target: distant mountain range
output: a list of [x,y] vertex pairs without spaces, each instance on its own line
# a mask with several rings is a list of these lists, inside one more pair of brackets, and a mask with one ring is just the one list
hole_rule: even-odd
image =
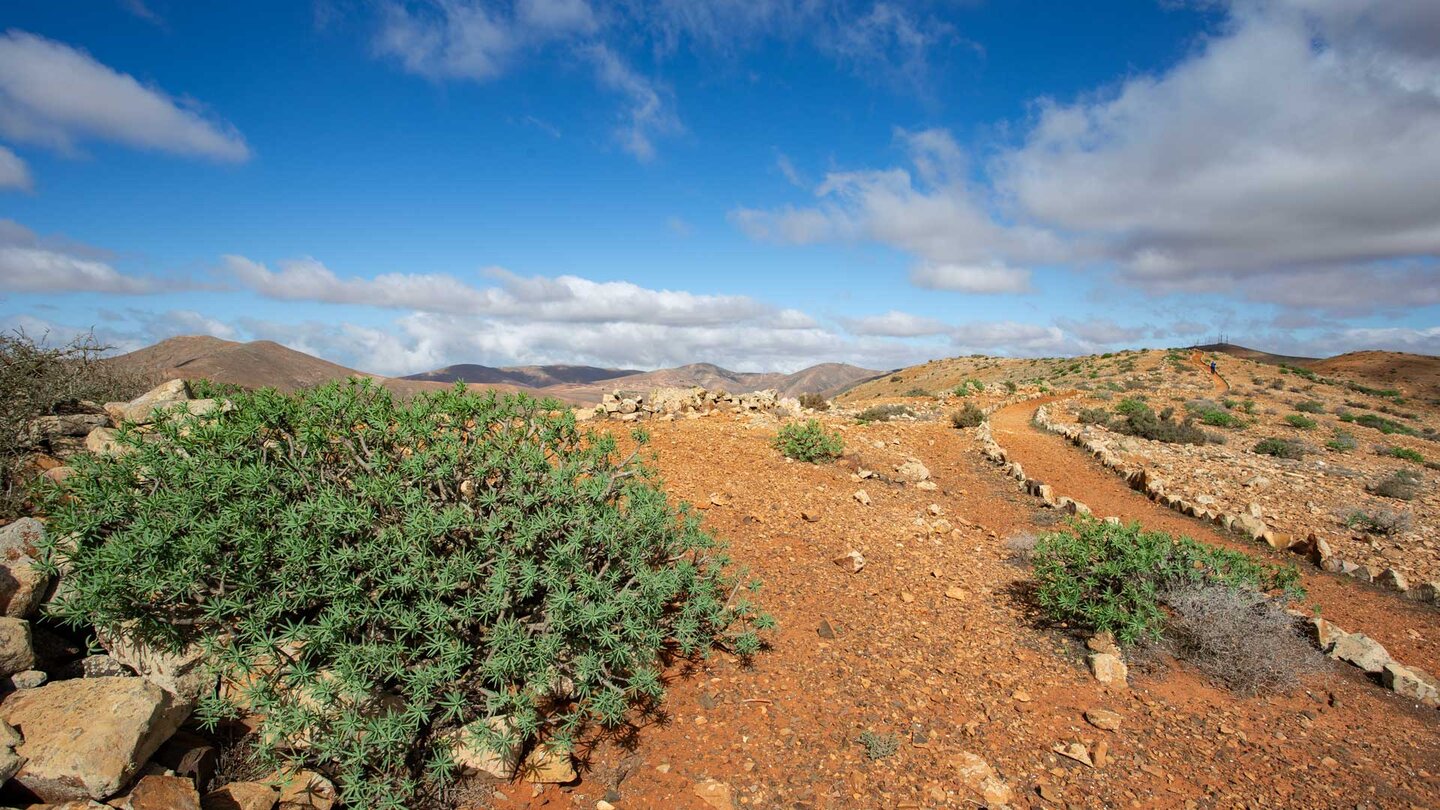
[[703,363],[647,372],[574,365],[495,367],[472,364],[455,365],[401,378],[389,378],[348,368],[269,341],[237,342],[206,336],[181,336],[109,360],[156,379],[201,378],[253,388],[269,386],[287,391],[354,376],[371,378],[402,395],[447,387],[459,381],[476,388],[528,392],[577,404],[597,403],[605,392],[617,389],[640,391],[669,386],[698,386],[738,393],[773,388],[788,396],[814,392],[830,398],[850,387],[886,373],[843,364],[825,363],[790,374],[737,372]]
[[1350,352],[1325,358],[1277,355],[1232,344],[1210,344],[1198,347],[1202,351],[1223,353],[1257,362],[1305,368],[1320,374],[1352,377],[1382,388],[1397,388],[1411,396],[1440,401],[1440,357],[1400,352],[1365,350]]

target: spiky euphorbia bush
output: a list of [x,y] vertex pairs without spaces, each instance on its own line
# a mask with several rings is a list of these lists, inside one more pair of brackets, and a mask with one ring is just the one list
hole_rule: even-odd
[[[55,610],[71,623],[126,628],[158,644],[202,643],[218,672],[240,686],[231,699],[205,699],[198,712],[212,723],[237,712],[234,700],[263,716],[262,756],[301,759],[331,770],[352,806],[400,807],[452,779],[455,729],[488,717],[510,715],[520,736],[569,743],[587,722],[618,723],[633,708],[660,700],[662,655],[703,655],[716,644],[748,656],[773,622],[745,597],[759,586],[724,571],[730,560],[688,507],[670,508],[653,471],[633,455],[621,459],[613,437],[583,434],[559,403],[450,390],[401,402],[367,381],[352,381],[291,395],[268,390],[233,396],[233,409],[204,419],[160,420],[153,435],[122,429],[119,441],[130,451],[114,458],[78,460],[64,499],[51,498],[49,537],[70,539],[52,548],[53,561],[66,568],[67,594]],[[499,743],[487,729],[476,742]]]

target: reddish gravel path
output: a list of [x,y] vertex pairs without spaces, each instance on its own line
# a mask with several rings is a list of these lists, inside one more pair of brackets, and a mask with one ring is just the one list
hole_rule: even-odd
[[[1049,484],[1056,493],[1084,502],[1099,516],[1117,516],[1128,522],[1137,520],[1148,529],[1159,530],[1242,551],[1254,557],[1280,563],[1295,562],[1295,557],[1215,530],[1210,524],[1185,516],[1154,503],[1063,438],[1030,424],[1036,407],[1059,398],[1053,397],[1012,405],[991,416],[994,438],[1007,450],[1011,460],[1021,463],[1029,476]],[[1397,661],[1440,673],[1440,611],[1408,601],[1392,593],[1358,581],[1325,573],[1303,564],[1299,567],[1310,601],[1321,605],[1323,615],[1349,632],[1362,632],[1382,643]]]

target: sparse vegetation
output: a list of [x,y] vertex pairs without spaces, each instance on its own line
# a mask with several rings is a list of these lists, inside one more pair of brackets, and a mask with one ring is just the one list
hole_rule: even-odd
[[1421,453],[1411,448],[1398,447],[1390,447],[1385,454],[1391,457],[1420,464],[1422,464],[1426,461]]
[[1110,631],[1123,643],[1159,638],[1167,620],[1159,595],[1166,590],[1188,585],[1209,585],[1243,589],[1290,598],[1301,596],[1298,571],[1255,561],[1243,553],[1205,545],[1188,538],[1142,530],[1138,523],[1115,525],[1091,518],[1073,520],[1065,529],[1042,536],[1036,546],[1033,558],[1039,606],[1054,620],[1067,622],[1089,630]]
[[967,403],[964,407],[951,413],[951,424],[957,428],[969,428],[978,427],[984,420],[985,416],[983,411],[971,403]]
[[1321,657],[1296,631],[1294,619],[1285,611],[1285,600],[1276,600],[1251,588],[1189,582],[1166,588],[1158,598],[1169,608],[1164,629],[1166,644],[1175,656],[1190,662],[1212,678],[1227,685],[1232,690],[1244,696],[1288,691],[1302,674],[1319,669]]
[[1349,420],[1357,424],[1377,430],[1386,435],[1396,434],[1409,435],[1417,435],[1417,431],[1403,424],[1374,413],[1366,413]]
[[1411,517],[1409,512],[1381,507],[1367,509],[1354,509],[1344,519],[1345,525],[1349,528],[1371,534],[1394,536],[1407,532],[1411,525]]
[[1398,470],[1366,488],[1373,494],[1400,500],[1412,500],[1418,496],[1422,482],[1419,473],[1411,470]]
[[1357,442],[1351,433],[1342,429],[1337,428],[1334,432],[1333,437],[1326,443],[1326,447],[1331,450],[1339,452],[1349,452],[1353,450],[1357,447]]
[[1317,421],[1300,413],[1293,413],[1286,416],[1284,420],[1287,424],[1301,430],[1311,430],[1317,426]]
[[1306,454],[1307,450],[1304,444],[1295,440],[1275,438],[1266,438],[1259,441],[1251,450],[1256,453],[1287,459],[1300,459]]
[[899,750],[899,740],[897,735],[876,733],[870,730],[865,730],[860,734],[859,743],[865,748],[868,759],[877,760],[892,756]]
[[[263,717],[254,756],[274,768],[293,754],[336,777],[344,804],[353,807],[413,806],[455,778],[454,747],[462,740],[493,747],[505,738],[569,747],[587,724],[618,725],[634,710],[652,710],[663,697],[662,655],[700,656],[718,645],[745,657],[758,651],[771,621],[748,597],[760,585],[729,569],[723,547],[687,506],[671,507],[654,471],[635,453],[622,457],[613,436],[581,433],[568,409],[521,395],[476,395],[461,387],[400,402],[368,380],[350,380],[287,396],[269,389],[233,397],[233,409],[210,417],[162,419],[148,441],[132,428],[119,432],[125,455],[76,458],[66,497],[52,488],[44,556],[50,572],[65,566],[67,587],[52,609],[66,623],[123,631],[165,649],[198,643],[216,674],[236,684],[229,697],[204,696],[196,714],[208,726],[244,713]],[[494,729],[483,721],[498,715],[511,719]]]
[[1157,415],[1144,401],[1132,398],[1123,400],[1115,409],[1122,418],[1111,422],[1109,427],[1119,432],[1152,440],[1170,443],[1203,444],[1210,440],[1207,434],[1190,421],[1176,422],[1173,418],[1173,413],[1168,409]]
[[901,404],[885,404],[870,407],[857,414],[856,419],[863,423],[887,421],[901,417],[914,417],[914,412],[909,406]]
[[27,451],[33,448],[34,442],[27,434],[30,423],[38,417],[76,413],[82,402],[99,403],[131,399],[144,391],[144,380],[101,360],[101,355],[109,349],[88,333],[60,346],[48,346],[44,338],[37,340],[20,331],[0,335],[0,518],[13,517],[25,510],[25,482],[20,480],[18,465]]
[[1316,400],[1308,400],[1297,403],[1295,406],[1296,411],[1309,414],[1320,414],[1325,412],[1324,403]]
[[808,393],[802,393],[799,397],[799,401],[802,408],[818,411],[828,411],[831,406],[829,401],[825,399],[823,395],[816,393]]
[[785,456],[802,462],[819,463],[833,460],[842,454],[844,448],[843,439],[838,432],[827,431],[817,419],[811,419],[804,422],[792,422],[782,425],[774,441],[774,447]]

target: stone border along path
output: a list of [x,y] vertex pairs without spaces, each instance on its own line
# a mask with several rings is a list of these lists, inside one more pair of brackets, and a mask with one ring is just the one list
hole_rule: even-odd
[[[1052,422],[1045,403],[1037,407],[1031,421],[1036,425],[1070,440],[1122,476],[1130,486],[1147,497],[1189,517],[1195,517],[1233,532],[1238,528],[1256,528],[1247,518],[1259,524],[1260,532],[1250,533],[1251,539],[1264,540],[1269,547],[1303,553],[1327,572],[1340,571],[1323,540],[1312,534],[1303,543],[1278,544],[1282,536],[1265,529],[1259,519],[1249,515],[1239,517],[1214,513],[1163,494],[1163,487],[1142,468],[1126,469],[1121,459],[1079,426]],[[1302,624],[1306,638],[1328,657],[1346,662],[1379,679],[1380,684],[1403,697],[1432,708],[1440,709],[1440,682],[1420,667],[1402,665],[1393,659],[1383,646],[1362,632],[1349,633],[1327,620],[1295,609],[1288,611]],[[1038,393],[1007,400],[984,410],[986,418],[976,430],[982,455],[1022,485],[1027,493],[1041,499],[1047,507],[1060,509],[1070,514],[1093,514],[1087,505],[1069,497],[1057,496],[1050,485],[1026,475],[1022,466],[995,440],[990,420],[991,414],[1046,396]],[[1416,589],[1395,588],[1413,599],[1437,602],[1437,583],[1429,583]],[[1405,585],[1398,572],[1387,571],[1389,581]],[[1121,518],[1110,516],[1104,520],[1119,524]]]

